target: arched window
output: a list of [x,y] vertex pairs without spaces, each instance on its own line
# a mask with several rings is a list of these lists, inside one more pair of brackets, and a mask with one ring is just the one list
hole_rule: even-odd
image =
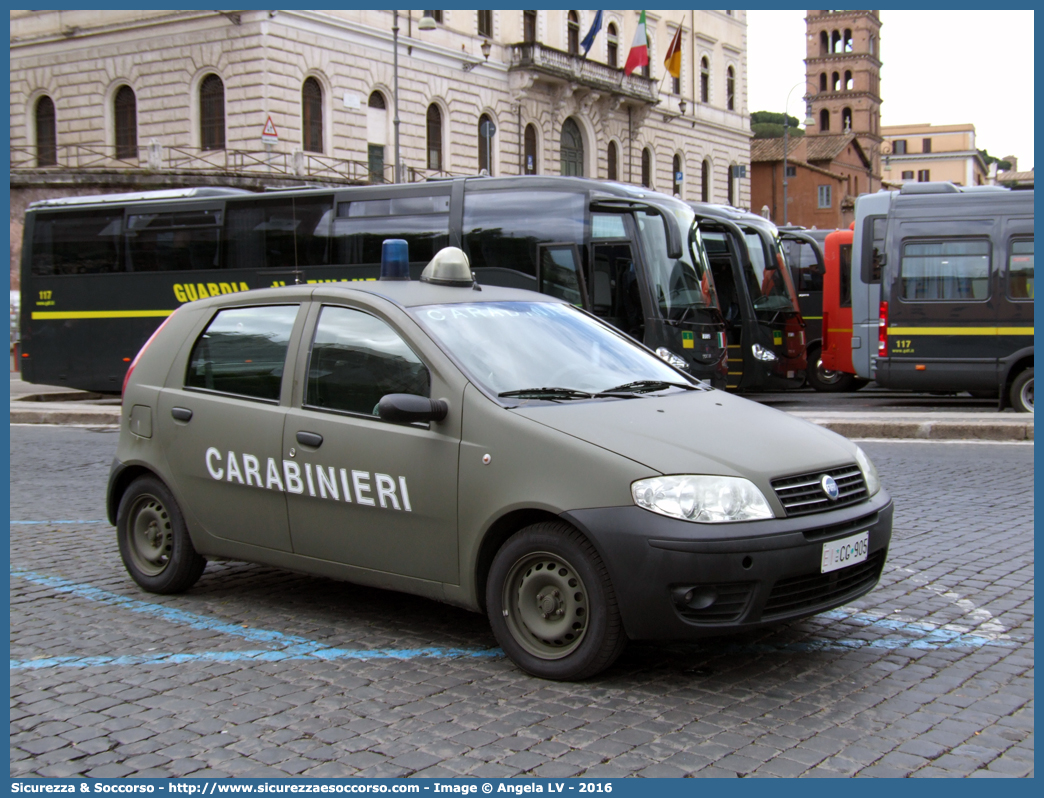
[[681,155],[675,154],[673,159],[672,168],[673,193],[681,197],[683,184],[682,166]]
[[527,43],[532,43],[536,41],[537,33],[537,10],[523,10],[523,41]]
[[831,78],[831,91],[836,92],[840,90],[840,77],[838,72],[833,72]]
[[493,32],[493,14],[492,10],[477,10],[477,32],[479,36],[483,36],[488,38],[492,38]]
[[853,78],[852,73],[849,69],[844,72],[844,91],[851,91],[853,88]]
[[579,19],[576,11],[568,11],[568,53],[572,55],[579,55]]
[[837,53],[841,52],[841,38],[839,32],[835,30],[831,35],[831,53]]
[[844,52],[853,52],[853,46],[852,31],[849,29],[845,29],[843,37],[843,41],[842,46]]
[[57,165],[56,142],[56,118],[54,102],[47,96],[41,96],[35,105],[35,124],[37,159],[37,166],[41,167]]
[[829,54],[830,45],[829,44],[829,37],[827,31],[820,31],[820,56],[824,56]]
[[852,108],[846,107],[842,111],[842,130],[846,133],[850,133],[852,129],[853,117]]
[[731,111],[735,111],[735,74],[733,68],[730,66],[727,71],[727,109]]
[[618,180],[618,149],[615,141],[609,141],[607,149],[607,178],[610,180]]
[[442,145],[442,119],[440,110],[436,104],[431,104],[428,109],[426,118],[427,138],[427,168],[431,170],[443,171]]
[[493,175],[493,158],[492,154],[494,146],[494,136],[484,136],[485,125],[493,126],[493,122],[487,114],[481,114],[477,130],[478,134],[478,149],[479,153],[478,162],[480,174],[484,169],[486,174]]
[[618,32],[615,23],[609,23],[607,30],[607,64],[612,68],[618,68]]
[[200,132],[201,150],[220,150],[225,148],[225,122],[224,89],[222,80],[216,74],[208,74],[201,83],[199,90],[200,112]]
[[113,99],[113,112],[115,139],[115,158],[122,160],[136,160],[138,155],[137,140],[136,100],[134,90],[126,85],[122,85],[116,92]]
[[373,91],[368,98],[367,113],[367,142],[369,178],[371,183],[381,183],[386,182],[385,165],[385,154],[388,140],[387,105],[383,94],[378,91]]
[[704,103],[709,103],[709,84],[710,80],[709,65],[709,61],[707,57],[702,57],[701,62],[700,87],[700,101]]
[[524,155],[525,159],[524,170],[524,174],[530,175],[537,174],[538,167],[537,158],[537,138],[536,129],[533,124],[527,124],[524,135]]
[[823,109],[820,113],[820,125],[819,123],[820,132],[828,132],[830,129],[829,121],[830,117],[829,110]]
[[728,168],[727,193],[727,204],[730,206],[735,206],[734,187],[735,180],[734,175],[734,165],[730,164]]
[[701,200],[704,202],[710,202],[710,176],[711,166],[709,160],[705,159],[702,163],[701,186]]
[[310,77],[304,81],[302,89],[302,146],[305,151],[318,152],[323,152],[323,103],[321,86],[315,78]]
[[562,125],[561,136],[561,165],[560,174],[572,176],[584,176],[584,152],[582,139],[578,125],[572,118],[567,118]]
[[648,147],[642,149],[641,162],[641,185],[648,188],[652,188],[652,157],[651,152]]
[[828,78],[825,72],[820,74],[819,83],[819,89],[821,93],[827,91]]

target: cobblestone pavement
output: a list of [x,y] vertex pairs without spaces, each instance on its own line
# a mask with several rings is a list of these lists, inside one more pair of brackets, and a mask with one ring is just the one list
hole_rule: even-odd
[[72,428],[12,426],[11,431],[11,776],[169,777],[174,776],[611,776],[1025,776],[1033,774],[1033,448],[1026,445],[867,442],[867,448],[897,504],[895,533],[882,584],[852,606],[765,632],[683,645],[632,644],[613,668],[587,683],[563,684],[531,679],[498,654],[485,617],[413,597],[238,563],[211,563],[200,582],[185,596],[161,597],[139,591],[120,565],[113,529],[104,522],[103,495],[116,434]]

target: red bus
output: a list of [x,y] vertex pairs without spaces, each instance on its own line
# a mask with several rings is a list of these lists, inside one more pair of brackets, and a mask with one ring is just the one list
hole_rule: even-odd
[[810,362],[809,383],[818,391],[837,392],[857,390],[869,382],[857,376],[853,365],[851,342],[853,332],[851,266],[854,233],[852,229],[836,230],[827,236],[824,243],[824,266],[822,304],[822,342],[820,360],[815,366]]

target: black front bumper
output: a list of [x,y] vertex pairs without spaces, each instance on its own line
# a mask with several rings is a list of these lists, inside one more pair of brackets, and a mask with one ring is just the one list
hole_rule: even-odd
[[[573,511],[562,516],[583,531],[599,551],[609,571],[628,637],[639,640],[688,639],[751,629],[821,612],[844,604],[870,591],[880,579],[891,537],[893,509],[890,497],[883,489],[866,502],[834,511],[799,517],[730,524],[696,524],[664,517],[634,506]],[[870,532],[867,561],[824,574],[820,572],[823,544],[852,536],[863,531]],[[691,590],[690,601],[683,596]]]

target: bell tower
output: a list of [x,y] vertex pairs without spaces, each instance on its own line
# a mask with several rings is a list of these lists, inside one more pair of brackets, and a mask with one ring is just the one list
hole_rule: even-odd
[[806,86],[811,100],[812,116],[816,123],[805,132],[810,136],[850,133],[855,135],[872,164],[871,193],[880,187],[881,168],[880,79],[880,18],[877,10],[834,11],[830,10],[808,10],[806,18]]

